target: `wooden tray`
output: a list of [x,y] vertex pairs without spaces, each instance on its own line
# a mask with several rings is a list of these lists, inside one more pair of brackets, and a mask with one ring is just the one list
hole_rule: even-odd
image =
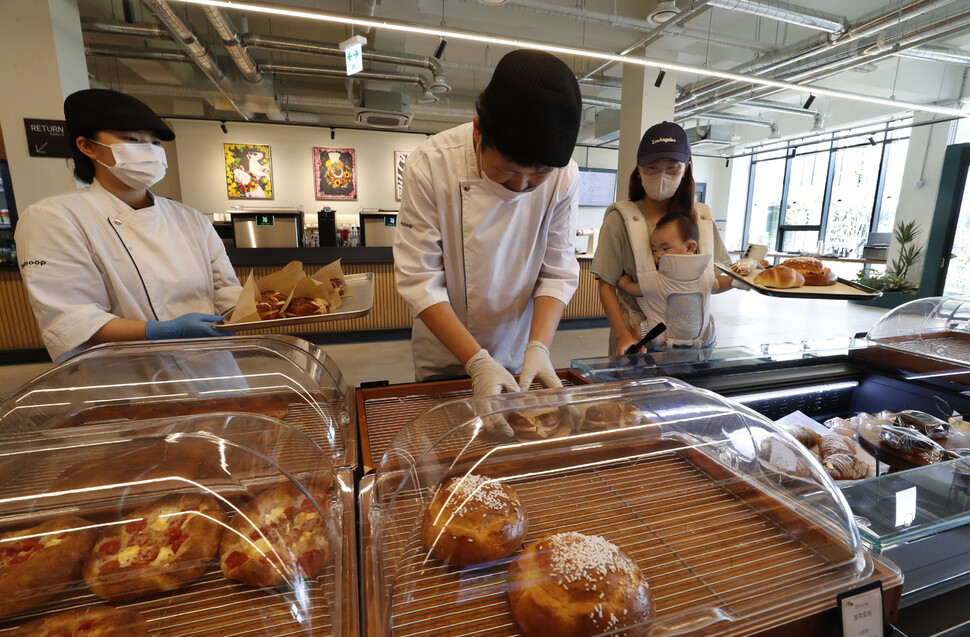
[[[446,401],[471,397],[472,393],[470,379],[403,384],[390,386],[358,389],[356,393],[362,464],[364,473],[371,471],[377,466],[395,436],[416,417],[431,408]],[[565,386],[585,385],[591,383],[569,370],[558,370],[557,374]],[[539,383],[534,383],[532,389],[540,388]]]
[[[373,308],[374,296],[374,273],[369,273],[345,275],[344,279],[347,285],[353,288],[354,296],[343,297],[341,307],[336,311],[328,314],[274,319],[227,324],[222,323],[213,324],[216,330],[226,332],[238,332],[266,328],[286,328],[291,326],[312,323],[319,323],[363,317],[368,315]],[[223,316],[227,316],[234,310],[229,310]]]
[[807,299],[838,300],[868,300],[880,297],[883,292],[839,277],[835,284],[828,286],[804,286],[796,288],[783,289],[771,288],[755,284],[753,281],[756,275],[743,276],[736,273],[728,267],[720,264],[715,264],[721,272],[730,276],[750,289],[767,296]]
[[[894,621],[903,584],[899,574],[874,556],[866,558],[872,569],[848,578],[832,566],[845,560],[849,553],[804,514],[804,510],[789,509],[713,459],[692,448],[666,449],[671,441],[657,439],[653,453],[636,444],[625,458],[603,466],[582,452],[576,468],[542,473],[543,459],[532,460],[527,468],[502,467],[501,475],[530,475],[510,480],[529,513],[528,543],[555,532],[570,531],[601,535],[618,545],[638,564],[651,588],[659,617],[681,611],[697,611],[691,618],[698,628],[691,635],[806,635],[839,634],[836,593],[882,579],[885,623]],[[509,560],[459,570],[436,560],[427,560],[421,544],[420,521],[428,488],[398,494],[392,519],[386,520],[385,553],[399,558],[397,573],[377,574],[369,520],[370,476],[366,476],[361,489],[362,542],[366,584],[372,586],[382,580],[392,583],[388,599],[379,591],[365,590],[365,598],[372,601],[366,612],[366,635],[385,635],[388,616],[394,637],[424,635],[521,635],[507,603],[507,571]],[[704,607],[720,608],[736,619],[731,623]]]

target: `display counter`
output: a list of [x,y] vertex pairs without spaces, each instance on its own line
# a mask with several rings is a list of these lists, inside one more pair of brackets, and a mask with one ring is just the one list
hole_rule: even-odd
[[[286,333],[303,335],[324,332],[351,332],[410,328],[412,320],[402,298],[398,295],[394,281],[392,249],[388,247],[317,247],[313,248],[261,248],[253,249],[233,248],[228,250],[229,257],[241,282],[252,272],[257,277],[274,272],[291,261],[298,260],[303,263],[308,274],[339,258],[346,274],[374,272],[375,287],[373,311],[365,317],[322,324],[312,324],[290,327]],[[36,349],[43,348],[40,331],[31,311],[26,289],[22,281],[19,269],[0,269],[0,350]],[[590,273],[590,260],[580,260],[580,285],[564,313],[564,319],[602,317],[602,312],[595,280]],[[275,333],[272,329],[254,331],[254,333]]]

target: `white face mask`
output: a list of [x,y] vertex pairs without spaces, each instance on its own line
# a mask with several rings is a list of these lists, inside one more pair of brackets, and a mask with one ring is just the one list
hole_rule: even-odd
[[167,165],[166,153],[162,147],[149,143],[129,143],[105,144],[92,140],[95,143],[110,148],[115,160],[115,166],[110,166],[98,161],[110,172],[124,183],[133,188],[149,188],[158,182],[165,176]]
[[480,175],[482,183],[485,189],[504,202],[509,203],[514,202],[526,195],[536,190],[537,186],[531,186],[523,190],[519,191],[510,190],[503,185],[491,179],[482,168],[481,151],[480,146],[476,149]]
[[641,182],[647,197],[654,201],[662,201],[670,199],[676,192],[683,178],[683,173],[676,175],[670,175],[665,172],[661,172],[657,174],[644,176],[641,172]]

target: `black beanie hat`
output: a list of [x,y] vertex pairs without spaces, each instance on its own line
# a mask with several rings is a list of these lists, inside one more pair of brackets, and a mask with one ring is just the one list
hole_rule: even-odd
[[66,98],[64,104],[64,111],[67,127],[71,131],[100,130],[114,130],[127,131],[150,130],[156,132],[162,141],[172,141],[175,137],[174,132],[143,102],[127,94],[108,89],[85,89],[73,93]]
[[582,100],[577,79],[567,65],[553,55],[542,51],[522,49],[509,52],[499,62],[488,85],[480,96],[477,105],[480,130],[488,143],[510,160],[522,165],[562,167],[569,162],[576,144],[582,115]]

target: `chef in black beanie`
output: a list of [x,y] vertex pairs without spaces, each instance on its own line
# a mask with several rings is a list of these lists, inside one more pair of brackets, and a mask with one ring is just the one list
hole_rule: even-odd
[[[549,348],[565,307],[577,288],[579,271],[573,245],[579,171],[572,157],[582,117],[581,94],[573,71],[557,57],[541,51],[515,50],[502,57],[477,103],[474,121],[431,137],[407,157],[394,254],[396,286],[415,318],[411,342],[417,381],[470,376],[476,396],[528,389],[534,380],[546,387],[562,386],[550,362]],[[518,383],[511,374],[522,372]]]

